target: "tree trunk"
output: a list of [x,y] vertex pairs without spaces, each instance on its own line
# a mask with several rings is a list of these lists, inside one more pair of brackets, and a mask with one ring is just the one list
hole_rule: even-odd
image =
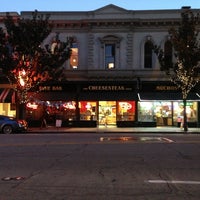
[[19,119],[26,119],[26,103],[18,103],[17,101],[16,112],[16,118]]
[[16,104],[16,118],[19,119],[26,119],[26,103],[21,103],[19,99],[19,98],[18,94],[19,95],[16,91],[16,100],[15,98]]
[[183,110],[184,108],[183,113],[183,127],[185,132],[189,131],[188,130],[187,118],[186,107],[187,100],[184,98],[183,101]]

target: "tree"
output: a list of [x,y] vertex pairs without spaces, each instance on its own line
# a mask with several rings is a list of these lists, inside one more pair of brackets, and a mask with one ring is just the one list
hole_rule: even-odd
[[36,87],[43,82],[51,80],[60,80],[64,79],[63,74],[63,65],[66,60],[70,58],[71,52],[71,46],[72,38],[66,38],[66,41],[62,42],[59,39],[59,34],[56,34],[52,40],[52,44],[44,44],[44,40],[49,36],[53,29],[53,26],[49,22],[49,16],[39,15],[37,11],[34,11],[31,19],[18,18],[17,20],[8,15],[6,17],[4,20],[6,31],[0,30],[0,65],[4,74],[12,85],[17,94],[17,99],[19,104],[25,104],[28,100],[28,92],[32,90]]
[[155,45],[154,50],[158,58],[160,64],[161,70],[165,71],[172,81],[182,93],[183,105],[183,119],[184,131],[188,131],[187,123],[186,106],[188,95],[192,89],[196,86],[199,80],[200,64],[200,44],[198,28],[200,24],[200,19],[198,14],[195,15],[190,9],[181,12],[181,20],[180,24],[178,28],[173,28],[175,27],[170,28],[169,33],[171,38],[171,42],[174,50],[174,61],[165,55],[165,52],[159,47]]

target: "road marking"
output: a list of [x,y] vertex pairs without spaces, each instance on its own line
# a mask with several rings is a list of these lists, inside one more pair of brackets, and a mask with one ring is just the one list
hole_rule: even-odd
[[170,143],[173,143],[174,141],[168,138],[162,137],[162,140],[164,140]]
[[121,137],[100,137],[100,141],[102,142],[103,141],[130,141],[135,140],[133,141],[139,140],[135,137],[127,137],[123,136]]
[[172,180],[149,180],[146,182],[156,184],[187,184],[196,185],[200,185],[200,181],[186,181]]
[[121,137],[100,137],[100,142],[109,141],[120,141],[125,142],[129,141],[142,142],[162,142],[173,143],[174,141],[168,138],[164,137],[146,137],[148,136],[140,137],[142,136],[136,137],[138,136],[134,137],[127,137],[123,136]]

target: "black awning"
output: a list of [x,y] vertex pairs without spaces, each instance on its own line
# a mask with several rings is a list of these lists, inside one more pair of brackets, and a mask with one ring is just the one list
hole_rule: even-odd
[[76,100],[76,94],[72,93],[64,92],[41,92],[35,93],[31,92],[33,93],[29,93],[29,98],[32,99],[36,99],[42,101],[69,101]]
[[84,92],[80,93],[79,98],[80,102],[82,100],[93,101],[91,100],[96,101],[107,101],[124,100],[137,100],[137,94],[133,92],[123,92],[125,91],[121,92],[119,91],[117,92]]
[[[170,100],[168,101],[182,100],[182,94],[179,92],[159,92],[161,93],[156,92],[152,93],[150,92],[148,93],[138,93],[138,99],[141,101],[146,101],[151,100],[149,101],[156,100],[160,100],[165,101]],[[195,93],[189,93],[187,100],[193,100],[200,101],[200,97]]]
[[3,88],[5,89],[1,88],[0,91],[0,103],[15,103],[15,94],[14,90],[13,90],[10,88]]

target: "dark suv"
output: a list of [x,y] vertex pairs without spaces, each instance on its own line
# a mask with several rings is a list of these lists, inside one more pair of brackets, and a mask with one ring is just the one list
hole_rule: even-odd
[[26,121],[24,120],[16,120],[15,118],[7,116],[1,115],[0,116],[0,132],[4,133],[5,134],[10,134],[16,132],[14,133],[19,132],[23,132],[27,131],[28,125]]

